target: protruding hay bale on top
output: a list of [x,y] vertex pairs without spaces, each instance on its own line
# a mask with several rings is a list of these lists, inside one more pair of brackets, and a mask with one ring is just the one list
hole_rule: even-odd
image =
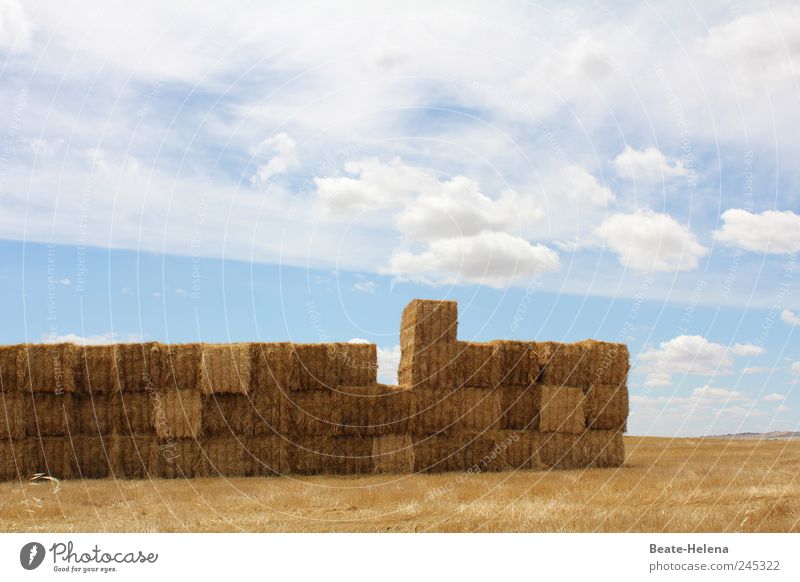
[[205,438],[200,441],[200,460],[197,475],[199,477],[230,477],[245,476],[246,472],[245,459],[245,443],[240,436],[229,435]]
[[244,439],[245,446],[244,454],[245,476],[279,476],[289,474],[291,470],[287,447],[288,443],[284,437],[272,435],[265,435],[261,436],[249,437]]
[[196,439],[201,435],[203,406],[201,394],[195,390],[170,390],[158,394],[158,398],[154,404],[154,423],[157,436],[161,440],[166,440],[187,438]]
[[441,343],[455,343],[457,338],[457,321],[458,313],[456,301],[437,301],[414,299],[406,306],[402,314],[400,336],[400,342],[403,355],[413,355],[431,345]]
[[583,344],[587,346],[590,352],[590,366],[588,384],[622,385],[626,383],[630,365],[628,347],[622,343],[601,342],[593,340],[584,340]]
[[92,393],[77,396],[75,402],[75,412],[77,424],[77,433],[89,436],[105,435],[110,433],[117,424],[114,420],[114,409],[111,402],[120,395]]
[[411,473],[414,469],[414,451],[413,440],[409,434],[386,434],[373,437],[372,446],[372,457],[374,473]]
[[123,392],[144,391],[153,391],[157,389],[160,378],[160,344],[153,342],[137,344],[116,344],[116,362],[118,385],[118,389]]
[[499,370],[499,383],[506,386],[520,386],[532,384],[539,376],[541,371],[538,358],[536,356],[533,342],[497,340],[493,342],[497,351],[496,358]]
[[459,389],[449,391],[427,388],[414,388],[412,392],[414,399],[415,415],[410,424],[411,431],[417,435],[424,435],[453,432],[461,428],[460,422],[463,408],[462,400]]
[[57,394],[33,392],[23,395],[23,416],[26,435],[31,437],[46,436],[62,436],[77,433],[78,424],[75,412],[74,396],[70,394]]
[[531,385],[520,385],[516,386],[501,386],[499,390],[501,397],[502,416],[501,421],[501,428],[507,430],[533,430],[537,427],[539,413],[537,393],[538,387]]
[[118,434],[130,436],[136,435],[151,434],[155,427],[156,418],[159,412],[163,415],[161,408],[163,401],[158,392],[120,392],[112,395],[110,401],[110,427],[112,431]]
[[534,344],[534,348],[541,371],[538,378],[538,382],[554,386],[568,386],[586,388],[590,382],[591,356],[588,344],[584,343],[571,343],[543,342]]
[[629,411],[629,399],[627,387],[623,385],[592,384],[586,394],[587,414],[587,425],[590,430],[602,430],[625,431],[627,426],[627,419]]
[[500,430],[501,426],[502,408],[500,387],[493,388],[475,387],[468,386],[459,388],[456,396],[460,401],[460,407],[458,424],[459,430],[480,432]]
[[203,397],[203,405],[202,420],[203,426],[202,433],[206,436],[252,435],[254,423],[253,405],[247,395],[239,394],[213,394]]
[[291,390],[318,390],[332,387],[331,376],[334,371],[328,355],[328,347],[324,344],[292,344],[289,386]]
[[76,347],[77,357],[77,363],[75,377],[77,391],[82,394],[108,393],[117,391],[118,382],[116,360],[116,345],[94,345]]
[[249,344],[204,344],[202,348],[201,385],[203,394],[228,393],[247,394],[251,383],[251,350]]
[[20,392],[47,392],[57,394],[75,392],[76,388],[74,375],[77,363],[77,347],[70,343],[37,345],[29,344],[23,345],[17,353],[17,387]]
[[292,377],[291,371],[294,360],[293,355],[294,349],[291,343],[253,343],[251,347],[252,370],[251,377],[252,382],[250,394],[272,395],[290,390],[290,384]]
[[415,412],[413,391],[407,388],[378,384],[367,386],[344,386],[337,389],[340,395],[341,409],[340,425],[337,432],[352,435],[374,435],[390,433],[403,433],[408,431]]
[[499,385],[501,376],[496,345],[489,343],[457,342],[458,350],[458,359],[457,364],[458,374],[457,381],[459,386],[493,387]]
[[16,391],[18,382],[17,371],[17,362],[18,354],[22,347],[18,345],[2,345],[0,348],[0,392],[7,392]]
[[0,395],[0,441],[11,439],[16,440],[25,437],[24,409],[23,404],[23,394],[14,392],[2,392]]
[[288,446],[290,462],[292,472],[300,474],[368,474],[372,472],[372,437],[344,436],[333,437],[327,436],[304,436],[293,439]]
[[328,379],[332,386],[365,386],[377,383],[377,349],[375,344],[357,343],[334,343],[326,345],[328,354]]
[[550,431],[564,433],[578,434],[584,431],[586,425],[585,398],[582,390],[578,388],[559,386],[550,386],[542,385],[536,387],[536,402],[539,413],[538,430],[543,431]]
[[342,412],[342,403],[341,394],[335,389],[325,388],[327,389],[309,390],[288,393],[280,402],[280,414],[288,420],[288,433],[293,437],[303,435],[331,435],[337,432],[341,426]]
[[398,373],[398,378],[401,385],[416,388],[442,388],[451,390],[458,385],[462,376],[459,370],[460,358],[460,351],[457,343],[447,344],[443,343],[429,346],[415,355],[402,357]]
[[589,468],[604,468],[619,467],[624,464],[625,454],[622,432],[613,430],[609,431],[594,430],[583,433],[580,437],[579,444],[582,466]]
[[180,390],[195,389],[200,386],[201,371],[201,363],[203,351],[203,344],[199,343],[162,345],[160,355],[160,377],[159,388],[166,390]]
[[92,479],[105,478],[111,474],[111,468],[113,463],[115,451],[113,444],[113,437],[84,436],[78,435],[68,440],[68,454],[72,454],[71,464],[74,470],[74,478]]

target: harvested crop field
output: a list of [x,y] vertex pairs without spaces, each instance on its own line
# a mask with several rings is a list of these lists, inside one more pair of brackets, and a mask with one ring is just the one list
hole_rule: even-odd
[[461,532],[484,531],[525,532],[626,532],[630,531],[689,532],[800,532],[800,440],[673,439],[625,437],[627,457],[624,468],[565,471],[526,471],[478,474],[453,473],[409,475],[220,478],[188,480],[98,480],[32,483],[0,482],[0,530],[7,532],[53,531],[208,532],[233,531],[260,532]]

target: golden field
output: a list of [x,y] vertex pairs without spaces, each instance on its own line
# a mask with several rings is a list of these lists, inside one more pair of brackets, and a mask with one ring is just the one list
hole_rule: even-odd
[[673,439],[626,437],[627,459],[624,468],[575,471],[376,476],[366,477],[309,477],[126,481],[109,480],[26,483],[0,483],[0,530],[7,532],[53,531],[58,532],[114,531],[135,532],[639,532],[800,532],[800,440]]

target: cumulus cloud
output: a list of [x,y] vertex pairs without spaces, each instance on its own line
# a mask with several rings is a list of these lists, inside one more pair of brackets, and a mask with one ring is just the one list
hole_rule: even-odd
[[638,358],[638,371],[646,373],[645,385],[652,387],[668,386],[672,384],[672,374],[693,374],[713,376],[730,374],[734,361],[734,356],[757,356],[765,353],[763,348],[749,344],[736,344],[731,347],[709,341],[701,336],[681,335],[671,340],[661,343],[658,348],[643,352]]
[[359,280],[353,285],[353,289],[360,292],[365,293],[369,293],[371,294],[375,292],[376,286],[375,282],[371,280]]
[[785,399],[785,395],[780,394],[776,393],[772,393],[762,397],[762,400],[768,402],[779,402],[784,400]]
[[569,196],[579,203],[586,203],[597,206],[605,205],[615,200],[615,196],[609,188],[600,184],[594,176],[581,166],[572,164],[561,169],[560,175]]
[[669,215],[657,213],[650,210],[641,210],[631,214],[616,214],[609,217],[594,230],[594,236],[617,255],[624,266],[637,270],[663,272],[695,270],[698,266],[700,258],[708,254],[708,249],[699,243],[692,232]]
[[689,173],[681,160],[669,158],[656,148],[652,147],[642,150],[637,150],[627,145],[623,152],[618,155],[612,162],[614,169],[620,177],[647,182],[654,182],[666,180],[677,177],[685,176]]
[[378,378],[379,382],[387,384],[397,384],[397,376],[401,353],[400,345],[380,347],[377,348],[378,366]]
[[748,399],[746,395],[738,391],[708,386],[704,386],[699,388],[694,389],[692,393],[692,398],[698,400],[714,400],[737,401],[743,401]]
[[108,332],[102,334],[83,336],[74,333],[62,334],[48,334],[42,337],[43,343],[51,344],[58,343],[71,343],[79,345],[104,345],[116,343],[137,343],[142,341],[141,336],[134,334],[120,335],[114,332]]
[[781,320],[785,323],[789,325],[796,326],[800,325],[800,316],[793,312],[789,310],[783,310],[781,314]]
[[786,254],[797,251],[800,247],[800,215],[790,211],[780,211],[770,210],[757,214],[741,209],[730,209],[722,213],[723,227],[713,233],[717,241],[749,251],[777,254]]
[[32,27],[20,3],[16,0],[0,0],[0,49],[13,53],[21,53],[28,49],[30,45],[32,34]]
[[265,163],[257,167],[256,172],[250,179],[251,183],[255,186],[265,186],[273,176],[284,173],[288,170],[291,165],[295,163],[296,151],[296,142],[283,132],[274,135],[262,142],[259,150],[267,150],[274,151],[276,154]]
[[519,237],[500,232],[486,232],[473,236],[444,239],[432,241],[425,251],[417,253],[406,251],[396,251],[391,258],[389,265],[384,271],[401,279],[436,284],[463,284],[472,283],[501,288],[513,281],[529,278],[539,273],[556,269],[559,264],[558,255],[546,246],[538,244],[534,245]]

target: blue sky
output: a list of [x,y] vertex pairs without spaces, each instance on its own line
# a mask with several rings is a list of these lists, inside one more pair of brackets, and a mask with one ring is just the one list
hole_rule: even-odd
[[384,380],[392,381],[400,311],[412,297],[458,299],[462,339],[512,338],[573,341],[588,337],[629,343],[632,356],[630,430],[637,434],[689,435],[799,428],[799,305],[795,272],[800,240],[799,181],[800,9],[791,2],[687,3],[643,7],[633,3],[457,3],[351,4],[235,3],[220,9],[180,2],[164,6],[90,2],[77,9],[52,2],[0,0],[0,292],[7,310],[0,341],[293,341],[346,341],[357,337],[379,344]]

